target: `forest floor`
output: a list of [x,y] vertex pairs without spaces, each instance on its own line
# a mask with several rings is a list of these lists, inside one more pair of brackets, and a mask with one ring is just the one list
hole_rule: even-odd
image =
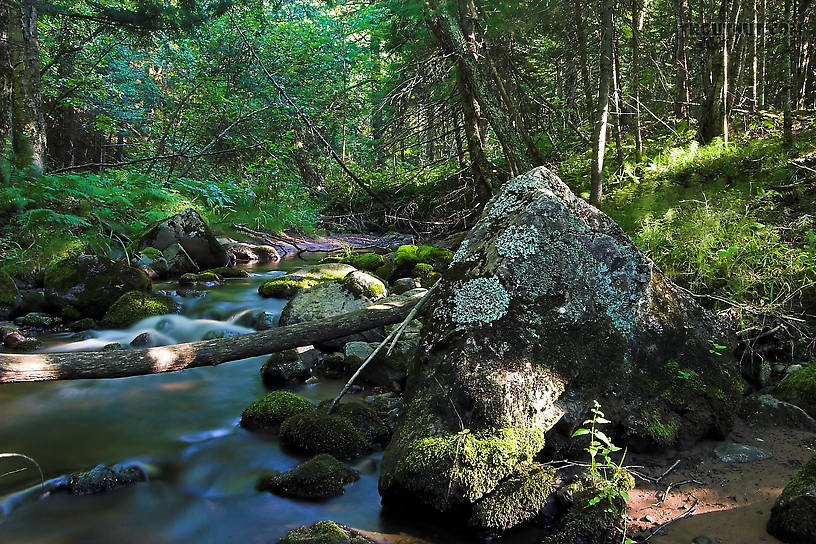
[[771,458],[754,462],[725,464],[715,454],[713,449],[724,442],[705,440],[684,451],[670,451],[659,454],[634,454],[627,457],[627,464],[644,467],[638,471],[657,477],[679,460],[679,464],[656,485],[638,478],[636,489],[631,492],[629,501],[630,535],[646,537],[662,524],[668,524],[648,541],[659,544],[689,544],[699,537],[707,537],[711,543],[723,544],[776,543],[780,541],[766,533],[765,527],[772,505],[790,479],[816,452],[816,436],[810,432],[769,425],[750,426],[739,418],[734,428],[725,441],[759,447],[771,453]]

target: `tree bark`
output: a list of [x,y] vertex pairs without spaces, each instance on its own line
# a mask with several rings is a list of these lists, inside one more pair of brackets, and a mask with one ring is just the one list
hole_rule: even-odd
[[688,63],[688,25],[689,21],[688,14],[688,0],[674,0],[674,4],[676,28],[675,57],[675,71],[676,73],[674,115],[679,119],[687,119],[688,115],[688,104],[690,101],[689,86]]
[[482,131],[486,132],[487,128],[481,118],[480,106],[478,101],[464,81],[461,67],[457,64],[457,84],[460,94],[464,119],[464,128],[468,152],[470,160],[470,170],[475,182],[477,195],[482,204],[487,203],[492,196],[495,184],[493,177],[495,169],[488,158],[483,147]]
[[[632,88],[632,92],[634,103],[634,120],[635,124],[634,128],[635,144],[635,162],[639,164],[642,160],[643,147],[641,131],[640,102],[640,69],[639,65],[640,51],[640,34],[644,25],[646,9],[646,0],[633,0],[632,5],[632,16],[631,29],[632,33],[631,46],[631,52],[632,56],[630,66],[630,77]],[[677,78],[681,77],[678,70]]]
[[587,50],[587,40],[582,13],[583,13],[584,1],[577,0],[571,8],[573,14],[574,24],[576,29],[578,57],[580,66],[581,77],[585,95],[585,105],[587,116],[592,115],[593,109],[592,87],[590,83],[590,79]]
[[78,352],[23,354],[0,354],[0,383],[77,379],[117,378],[174,371],[205,366],[212,366],[231,361],[254,357],[337,338],[383,326],[402,322],[421,299],[423,295],[419,294],[405,300],[375,305],[368,308],[323,320],[306,322],[240,336],[138,350],[127,350],[108,352]]
[[[716,137],[724,134],[725,127],[723,125],[725,104],[724,103],[724,95],[726,88],[727,69],[723,62],[727,55],[728,40],[722,34],[715,32],[704,41],[704,47],[706,52],[702,80],[703,97],[698,122],[698,138],[701,143],[708,144]],[[718,21],[716,30],[722,30],[723,23],[727,20],[727,8],[728,0],[721,0]]]
[[37,9],[31,0],[22,0],[18,3],[11,3],[9,30],[9,50],[13,72],[12,94],[13,106],[12,120],[13,124],[13,145],[16,163],[21,167],[32,166],[41,172],[46,166],[46,146],[45,123],[42,111],[41,74],[37,25]]
[[601,54],[599,76],[599,90],[592,146],[591,183],[590,203],[597,207],[601,206],[603,187],[603,173],[609,105],[609,97],[612,72],[613,10],[614,0],[604,0],[601,12]]
[[784,90],[783,123],[783,143],[787,148],[793,144],[792,123],[792,113],[793,77],[792,71],[794,51],[792,44],[792,28],[791,4],[793,0],[785,0],[785,19],[788,29],[785,36],[785,43],[786,45],[784,63]]
[[9,29],[10,9],[9,4],[0,2],[0,185],[5,185],[9,181],[11,166],[12,144],[12,68],[9,50]]

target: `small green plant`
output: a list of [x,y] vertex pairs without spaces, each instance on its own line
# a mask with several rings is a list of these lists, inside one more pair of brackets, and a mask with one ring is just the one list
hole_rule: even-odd
[[[589,500],[586,506],[592,506],[604,501],[608,503],[605,510],[610,513],[616,512],[615,500],[621,499],[626,503],[629,499],[628,492],[620,486],[618,476],[623,469],[623,462],[626,455],[625,449],[618,463],[612,461],[612,454],[621,451],[620,447],[614,445],[611,440],[598,426],[611,422],[605,416],[597,399],[591,409],[592,418],[584,421],[582,427],[578,429],[572,434],[573,439],[587,434],[590,441],[585,450],[590,455],[590,463],[588,469],[588,475],[592,485],[596,489],[595,493]],[[622,532],[622,544],[629,544],[635,542],[626,536],[626,530],[628,523],[628,518],[624,510],[624,522]]]
[[714,355],[721,356],[723,355],[722,350],[726,349],[728,347],[717,343],[713,340],[709,340],[711,347],[709,350],[710,353]]

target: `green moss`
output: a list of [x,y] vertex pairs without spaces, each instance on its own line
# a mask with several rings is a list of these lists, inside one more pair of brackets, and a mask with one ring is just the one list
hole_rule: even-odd
[[125,327],[148,317],[174,313],[176,308],[175,302],[170,297],[138,291],[130,291],[119,298],[103,316],[102,325],[110,327]]
[[241,418],[241,426],[250,430],[269,430],[279,425],[293,416],[310,412],[314,410],[314,405],[306,399],[288,391],[276,391],[266,395],[250,404],[243,412]]
[[505,531],[517,525],[528,522],[538,516],[544,505],[557,488],[557,473],[554,468],[535,463],[530,463],[519,468],[512,476],[505,480],[489,495],[475,505],[470,520],[470,525],[484,529],[499,532]]
[[299,290],[311,287],[319,283],[319,281],[306,278],[287,278],[284,276],[279,278],[265,282],[259,287],[258,291],[261,296],[268,298],[276,298],[287,299],[293,297]]
[[384,283],[377,278],[364,272],[355,271],[344,277],[341,283],[348,291],[358,297],[364,297],[370,299],[377,299],[386,295],[386,289]]
[[429,289],[436,283],[441,279],[442,275],[437,272],[432,272],[425,277],[421,281],[421,287],[425,289]]
[[429,275],[434,273],[434,268],[432,265],[425,263],[419,263],[414,266],[412,273],[413,277],[418,279],[421,281],[427,278]]
[[269,246],[265,246],[256,246],[252,247],[252,251],[257,255],[260,260],[278,259],[278,253],[273,247]]
[[446,249],[428,245],[424,245],[417,248],[416,253],[416,258],[419,263],[429,264],[438,270],[445,270],[451,263],[454,255],[452,251]]
[[340,262],[350,265],[360,270],[374,272],[385,262],[381,255],[374,253],[360,253],[362,254],[357,254],[341,259]]
[[370,541],[350,529],[346,529],[335,523],[330,521],[322,521],[309,526],[299,527],[289,532],[285,537],[278,541],[278,544],[370,544]]
[[8,273],[1,269],[0,270],[0,305],[10,306],[13,305],[19,292],[17,287],[14,281]]
[[393,258],[393,263],[397,269],[412,269],[417,264],[418,260],[417,254],[418,246],[412,245],[405,245],[398,247]]
[[347,418],[336,415],[328,415],[318,411],[309,413],[302,413],[289,418],[281,424],[280,441],[283,446],[292,450],[308,454],[328,453],[340,459],[352,459],[373,449],[371,445],[352,423]]
[[374,271],[375,275],[383,279],[384,280],[389,281],[393,279],[392,276],[396,273],[396,268],[392,260],[388,260],[379,267]]
[[327,454],[321,454],[314,457],[290,471],[283,473],[276,473],[265,476],[260,479],[257,486],[259,490],[271,492],[281,496],[309,500],[323,500],[342,495],[346,484],[359,480],[359,473],[344,463]]
[[228,278],[232,279],[241,278],[250,278],[251,274],[246,270],[242,268],[228,267],[220,267],[205,271],[205,273],[212,273],[217,275],[221,278]]
[[659,410],[653,410],[650,415],[647,430],[650,437],[659,445],[663,447],[667,447],[673,444],[676,440],[679,428],[677,421],[673,416],[666,419],[662,418]]
[[798,371],[788,376],[778,385],[775,396],[781,400],[797,405],[814,418],[816,415],[816,364],[811,364]]
[[140,250],[140,253],[146,256],[152,260],[157,260],[163,257],[162,252],[155,248],[149,246]]
[[[474,502],[493,490],[502,480],[514,472],[518,466],[531,461],[533,456],[541,450],[544,444],[544,433],[539,429],[502,428],[489,433],[478,433],[462,432],[446,436],[430,437],[412,441],[408,444],[404,455],[399,459],[392,476],[411,489],[425,494],[425,501],[439,511],[445,511],[449,506],[449,488],[454,487],[467,501]],[[431,492],[439,493],[432,497]]]
[[[333,413],[339,416],[347,418],[370,443],[385,445],[390,438],[391,434],[390,430],[382,421],[372,407],[360,401],[351,401],[338,404],[338,405]],[[325,401],[318,406],[320,410],[327,411],[331,401]]]
[[182,275],[178,281],[183,285],[193,285],[197,283],[218,283],[221,281],[221,277],[215,272],[207,271],[208,272],[196,273],[187,273]]

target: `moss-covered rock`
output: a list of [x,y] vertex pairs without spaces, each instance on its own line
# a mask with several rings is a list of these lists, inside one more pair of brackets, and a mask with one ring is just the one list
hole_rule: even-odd
[[557,474],[554,468],[536,463],[531,463],[521,467],[511,476],[498,485],[492,493],[475,504],[470,519],[470,525],[488,531],[500,533],[518,525],[536,519],[549,503],[554,502],[554,495],[557,488]]
[[401,295],[417,287],[416,281],[412,278],[400,278],[394,282],[391,286],[391,293],[395,295]]
[[422,245],[417,248],[416,257],[418,262],[432,265],[437,271],[443,271],[449,266],[453,258],[453,252],[447,249],[437,247],[428,245]]
[[149,246],[141,249],[140,253],[153,260],[157,260],[164,257],[161,251],[155,248]]
[[139,465],[114,465],[110,466],[100,465],[89,471],[71,474],[55,487],[55,492],[62,492],[77,496],[83,496],[107,492],[115,489],[132,485],[147,480],[147,474]]
[[353,530],[329,521],[321,521],[309,526],[305,526],[297,528],[289,532],[285,537],[278,541],[278,544],[371,544],[371,542]]
[[[333,414],[347,418],[358,430],[368,442],[384,446],[389,440],[391,435],[391,431],[380,418],[371,406],[359,401],[348,401],[337,404]],[[327,400],[318,405],[318,410],[327,411],[332,401]]]
[[340,262],[350,265],[359,270],[374,272],[385,262],[382,256],[376,253],[361,253],[342,258]]
[[580,542],[599,544],[620,544],[625,521],[626,502],[621,494],[633,489],[635,484],[633,476],[625,469],[612,471],[608,476],[608,480],[605,484],[605,491],[599,489],[596,481],[587,473],[582,474],[579,478],[559,491],[559,495],[567,501],[568,509],[558,524],[554,533],[543,539],[542,544],[574,544]]
[[1,269],[0,270],[0,306],[4,306],[9,307],[13,306],[16,302],[17,297],[19,293],[18,289],[12,277],[8,273]]
[[96,256],[81,255],[61,260],[52,264],[46,270],[44,280],[46,297],[50,303],[60,308],[71,305],[77,308],[85,317],[102,318],[109,307],[123,295],[130,291],[151,292],[151,281],[143,271],[126,264]]
[[378,300],[388,295],[384,282],[368,273],[360,271],[352,271],[342,279],[341,283],[349,292],[358,297],[362,297],[372,301]]
[[412,276],[417,279],[421,282],[435,272],[434,268],[432,265],[424,263],[419,263],[413,267]]
[[253,402],[243,411],[240,424],[246,429],[254,431],[267,431],[275,428],[292,416],[311,412],[316,408],[309,400],[287,391],[274,391]]
[[215,272],[207,271],[209,272],[195,273],[188,273],[184,274],[180,277],[179,282],[182,285],[197,285],[201,284],[206,285],[213,285],[221,283],[221,277]]
[[147,247],[158,249],[162,252],[175,244],[179,244],[199,269],[203,270],[227,266],[229,262],[229,257],[226,251],[217,240],[210,227],[204,219],[191,207],[179,213],[159,222],[138,235],[130,245],[131,253],[135,253]]
[[283,473],[278,472],[262,477],[259,481],[257,486],[259,490],[268,491],[281,496],[307,500],[323,500],[342,495],[346,485],[359,480],[359,472],[328,454],[320,454],[291,470]]
[[296,349],[290,349],[270,355],[264,363],[261,369],[261,377],[265,385],[272,387],[276,387],[295,382],[301,382],[310,376],[310,370],[307,364],[305,363]]
[[211,269],[205,271],[205,273],[213,273],[217,275],[221,278],[232,279],[237,279],[250,278],[251,275],[246,269],[233,267],[220,267]]
[[816,456],[814,456],[794,477],[786,486],[772,508],[770,518],[767,525],[767,531],[784,542],[792,544],[803,544],[816,542]]
[[42,329],[50,327],[63,321],[59,318],[46,313],[34,312],[25,315],[20,319],[19,323],[24,326]]
[[259,261],[264,262],[277,261],[281,258],[276,249],[270,246],[260,245],[262,246],[255,246],[251,248],[253,252]]
[[816,364],[811,364],[797,372],[790,374],[781,381],[777,387],[775,395],[778,399],[795,405],[800,407],[812,417],[816,417]]
[[130,291],[122,296],[111,306],[102,319],[102,324],[107,327],[125,327],[148,317],[176,313],[176,302],[171,298],[166,296],[138,291]]
[[258,292],[262,297],[269,298],[291,299],[296,293],[302,289],[307,289],[319,283],[318,281],[306,278],[288,278],[282,275],[282,277],[267,281],[259,286]]
[[337,415],[327,415],[320,410],[296,415],[287,419],[282,423],[280,431],[280,441],[283,446],[294,451],[311,455],[326,453],[343,460],[352,459],[372,450],[372,446],[352,423],[345,417]]
[[438,271],[447,269],[453,258],[453,253],[449,250],[428,245],[419,246],[413,245],[403,245],[398,248],[393,257],[393,271],[388,279],[394,280],[403,277],[408,277],[413,273],[417,264],[425,264],[430,266]]
[[[668,280],[611,219],[576,196],[552,173],[541,167],[510,181],[486,207],[483,215],[453,257],[429,304],[420,342],[409,367],[404,399],[394,436],[384,454],[379,486],[384,505],[420,503],[440,511],[467,512],[543,448],[545,434],[575,430],[596,398],[612,423],[609,434],[642,448],[690,444],[703,437],[722,437],[730,430],[741,393],[738,366],[732,354],[737,342],[729,326]],[[403,259],[410,260],[411,249],[402,250]]]

